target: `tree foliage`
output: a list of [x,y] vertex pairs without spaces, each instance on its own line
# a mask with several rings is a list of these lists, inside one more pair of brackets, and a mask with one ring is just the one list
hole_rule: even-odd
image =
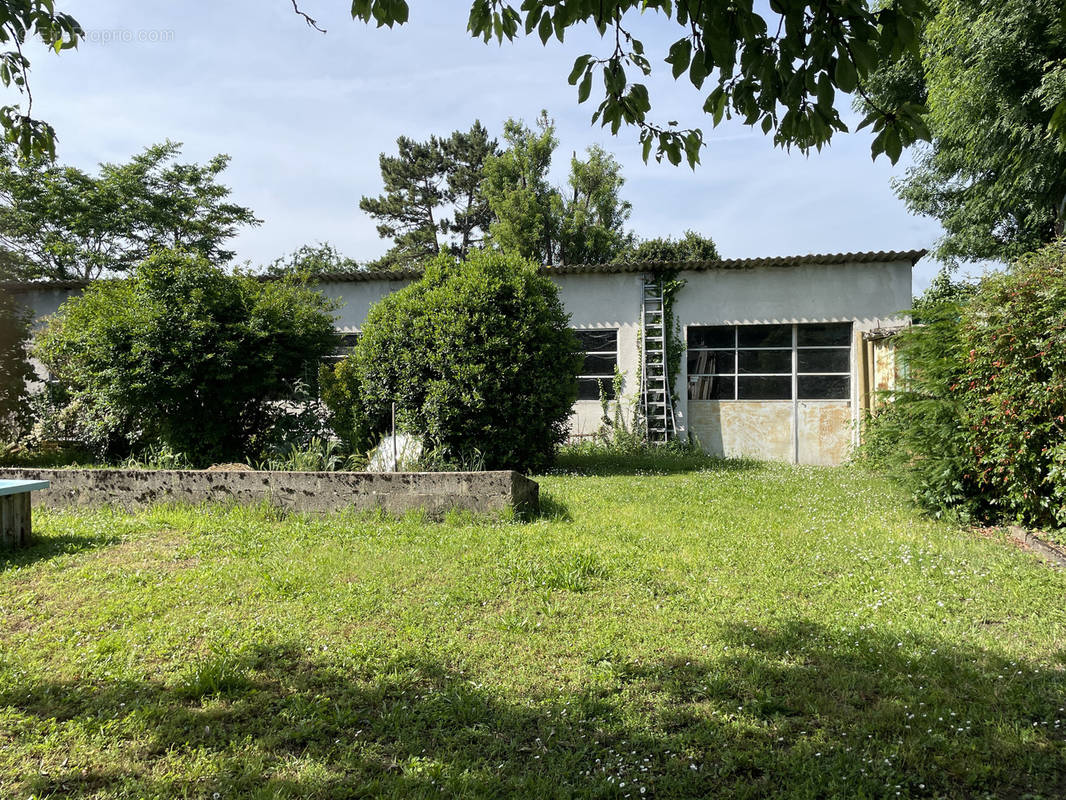
[[226,262],[235,254],[223,246],[240,226],[261,224],[250,209],[228,201],[230,189],[217,181],[230,160],[227,155],[217,155],[206,164],[177,163],[181,145],[171,141],[149,147],[125,164],[102,164],[96,177],[76,168],[52,164],[40,159],[27,162],[7,147],[0,156],[0,243],[23,259],[27,278],[92,279],[106,273],[125,273],[157,249],[176,248],[196,253],[215,263]]
[[274,401],[287,397],[310,363],[316,363],[336,346],[331,304],[315,291],[294,281],[260,281],[248,276],[227,274],[198,255],[161,251],[135,268],[130,278],[93,283],[81,296],[67,300],[38,337],[34,351],[69,397],[76,434],[100,456],[115,458],[141,446],[162,444],[200,464],[241,459],[256,454],[267,432],[285,410]]
[[340,275],[362,271],[366,268],[355,260],[342,255],[335,247],[327,242],[322,242],[315,245],[304,245],[287,255],[277,258],[264,268],[264,274],[271,277],[293,276],[315,278],[327,275]]
[[711,238],[687,229],[681,238],[675,239],[671,237],[658,237],[639,241],[618,255],[616,260],[628,262],[668,262],[711,261],[718,260],[720,256],[715,242]]
[[382,237],[393,239],[393,247],[370,267],[382,269],[403,269],[421,266],[441,252],[462,259],[476,246],[489,246],[548,264],[609,261],[630,243],[632,237],[623,229],[632,208],[620,195],[624,181],[618,161],[597,145],[588,148],[584,159],[574,155],[566,188],[553,187],[548,176],[557,143],[553,121],[542,111],[533,130],[519,120],[509,119],[504,125],[502,148],[477,121],[467,133],[457,131],[445,139],[434,137],[423,143],[400,137],[397,155],[379,157],[386,193],[376,198],[362,197],[360,208],[381,221],[377,230]]
[[573,155],[567,189],[557,188],[550,183],[548,174],[558,142],[553,121],[542,111],[533,130],[519,120],[509,119],[504,126],[504,150],[487,160],[482,188],[491,216],[489,242],[493,247],[547,264],[597,263],[610,261],[631,242],[632,237],[624,229],[632,206],[619,195],[624,182],[619,163],[609,153],[595,145],[586,149],[586,160]]
[[33,97],[29,82],[30,63],[23,48],[31,41],[36,40],[57,52],[77,46],[79,39],[85,34],[80,25],[70,14],[55,11],[54,0],[0,0],[0,46],[10,49],[0,50],[0,82],[6,87],[15,87],[27,100],[25,111],[18,105],[6,105],[0,108],[0,124],[3,128],[4,140],[13,145],[24,158],[54,159],[55,147],[55,131],[48,123],[32,118]]
[[[674,164],[697,164],[705,137],[700,126],[682,127],[674,121],[654,121],[650,94],[643,81],[653,70],[653,59],[666,63],[674,80],[684,79],[703,94],[702,110],[714,127],[732,116],[773,136],[775,144],[807,151],[821,148],[836,133],[848,130],[838,113],[839,93],[865,93],[865,82],[880,61],[896,58],[917,45],[917,35],[928,10],[927,0],[890,0],[874,9],[866,0],[770,0],[768,13],[751,3],[693,0],[524,0],[519,8],[505,0],[472,0],[467,27],[473,37],[500,41],[535,35],[545,44],[553,37],[562,42],[569,29],[591,25],[606,42],[606,53],[579,55],[568,78],[582,103],[591,97],[594,82],[602,86],[602,98],[592,118],[616,134],[624,124],[639,127],[645,161],[653,154]],[[874,101],[862,126],[874,126],[873,154],[884,153],[895,163],[904,147],[927,133],[920,119],[921,106],[908,99],[898,103]],[[407,22],[410,8],[407,0],[352,0],[352,17],[389,27]],[[680,35],[664,53],[651,54],[637,35],[637,27],[654,15],[673,22]]]
[[923,119],[931,133],[931,142],[916,149],[914,166],[894,186],[911,211],[938,219],[945,231],[935,254],[946,262],[991,259],[1010,260],[1050,242],[1061,232],[1066,203],[1066,144],[1053,128],[1056,117],[1066,118],[1066,37],[1060,0],[1007,0],[995,4],[958,0],[933,0],[934,12],[920,30],[920,50],[883,64],[870,79],[872,101],[888,106],[909,102],[928,107]]
[[489,211],[480,191],[484,163],[497,151],[497,144],[478,120],[467,132],[455,131],[447,138],[432,137],[421,143],[406,137],[397,138],[397,155],[380,154],[379,161],[385,193],[377,197],[362,196],[360,208],[379,221],[377,229],[381,238],[392,238],[394,245],[376,266],[387,268],[403,268],[418,264],[445,251],[462,258],[483,239],[488,229]]
[[329,413],[329,426],[339,441],[344,451],[350,454],[364,454],[374,445],[373,436],[363,404],[356,359],[348,357],[334,363],[325,363],[320,366],[319,375],[320,396]]
[[394,401],[401,429],[418,435],[447,462],[462,464],[478,463],[489,469],[509,468],[534,471],[547,465],[567,432],[567,423],[577,391],[576,376],[582,360],[554,284],[539,273],[537,263],[493,251],[477,251],[460,265],[445,256],[431,262],[421,280],[383,299],[371,309],[353,355],[360,399],[372,431],[386,431]]
[[502,152],[487,161],[484,172],[483,193],[492,215],[490,234],[493,245],[507,252],[550,264],[556,251],[556,221],[561,212],[561,199],[549,182],[548,173],[554,152],[558,145],[554,125],[546,112],[542,112],[536,123],[536,130],[527,127],[521,120],[509,119],[504,124]]
[[875,462],[907,482],[922,504],[937,511],[957,511],[973,519],[1010,520],[1036,526],[1066,527],[1066,248],[1057,242],[1015,262],[1007,272],[988,275],[970,299],[926,303],[921,315],[924,323],[901,334],[896,348],[907,368],[905,385],[893,394],[869,426],[866,449]]
[[625,182],[619,164],[613,156],[597,145],[591,145],[586,152],[586,161],[572,155],[567,195],[563,198],[559,231],[559,263],[603,263],[609,261],[631,242],[632,236],[624,230],[631,212],[631,204],[621,198],[620,193]]
[[[34,372],[28,360],[28,346],[31,334],[31,312],[18,303],[14,294],[0,289],[0,443],[14,441],[26,427],[29,421],[28,382],[34,378]],[[0,279],[4,275],[0,270]]]

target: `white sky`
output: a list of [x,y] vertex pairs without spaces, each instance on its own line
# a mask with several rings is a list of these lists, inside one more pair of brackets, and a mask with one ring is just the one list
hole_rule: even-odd
[[[564,184],[571,152],[599,142],[621,162],[627,181],[623,195],[634,205],[630,225],[641,237],[679,235],[688,227],[714,237],[724,258],[930,247],[940,233],[936,222],[910,215],[888,185],[903,169],[869,157],[869,132],[838,136],[827,150],[809,157],[776,149],[762,134],[731,123],[714,130],[697,170],[642,162],[635,129],[611,132],[589,125],[597,94],[580,107],[566,78],[577,55],[607,50],[594,31],[583,31],[543,47],[537,37],[501,46],[474,40],[464,31],[470,0],[411,0],[411,22],[391,31],[352,21],[345,0],[301,0],[301,7],[329,31],[323,36],[293,14],[290,0],[231,0],[225,3],[164,0],[68,0],[60,4],[81,22],[89,37],[77,50],[55,55],[38,48],[31,53],[34,114],[57,127],[59,161],[92,170],[100,161],[123,161],[147,145],[169,139],[184,143],[183,159],[202,161],[221,151],[233,157],[224,177],[236,201],[252,208],[265,224],[241,233],[234,244],[239,260],[261,265],[308,242],[330,241],[346,255],[362,260],[378,257],[387,247],[358,205],[361,196],[381,192],[377,154],[394,151],[396,136],[426,137],[467,128],[477,117],[497,136],[507,116],[521,117],[531,124],[543,107],[555,118],[560,146],[553,170],[554,182]],[[677,34],[671,23],[642,17],[631,28],[644,41],[655,71],[649,84],[654,117],[710,129],[699,94],[685,83],[674,83],[661,59]],[[914,290],[920,292],[939,268],[927,258],[915,270]]]

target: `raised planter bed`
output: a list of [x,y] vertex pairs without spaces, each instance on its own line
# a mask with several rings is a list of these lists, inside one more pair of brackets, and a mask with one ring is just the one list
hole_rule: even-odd
[[132,510],[160,503],[184,503],[223,502],[245,504],[267,503],[300,512],[333,512],[347,509],[380,510],[398,514],[419,509],[436,518],[453,509],[495,515],[507,509],[536,510],[539,500],[539,484],[514,471],[414,473],[305,472],[94,469],[38,469],[0,468],[0,479],[51,481],[51,490],[41,493],[37,505],[44,508],[61,509],[109,506]]

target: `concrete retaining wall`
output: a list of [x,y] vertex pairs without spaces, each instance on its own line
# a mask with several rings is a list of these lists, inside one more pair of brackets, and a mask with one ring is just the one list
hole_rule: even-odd
[[421,473],[307,472],[84,469],[0,469],[0,478],[49,480],[52,488],[34,493],[34,506],[57,509],[110,506],[133,510],[159,503],[233,502],[243,504],[270,503],[290,510],[308,512],[332,512],[346,509],[381,510],[396,514],[419,509],[436,518],[452,509],[493,515],[509,508],[535,510],[539,501],[539,484],[514,471]]

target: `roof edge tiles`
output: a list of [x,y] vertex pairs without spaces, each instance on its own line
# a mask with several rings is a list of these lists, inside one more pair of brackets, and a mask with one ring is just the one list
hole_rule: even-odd
[[[811,265],[832,265],[886,263],[909,261],[912,266],[926,254],[926,249],[903,251],[878,251],[751,258],[683,261],[652,261],[544,266],[540,269],[545,275],[608,274],[649,272],[735,270],[771,267],[784,268]],[[317,283],[333,283],[375,281],[401,281],[415,279],[422,275],[422,269],[392,271],[376,270],[316,275],[312,280]],[[11,291],[29,291],[43,289],[72,289],[85,287],[92,281],[80,280],[58,281],[0,282],[0,286]],[[261,280],[272,280],[266,276],[255,276]]]

